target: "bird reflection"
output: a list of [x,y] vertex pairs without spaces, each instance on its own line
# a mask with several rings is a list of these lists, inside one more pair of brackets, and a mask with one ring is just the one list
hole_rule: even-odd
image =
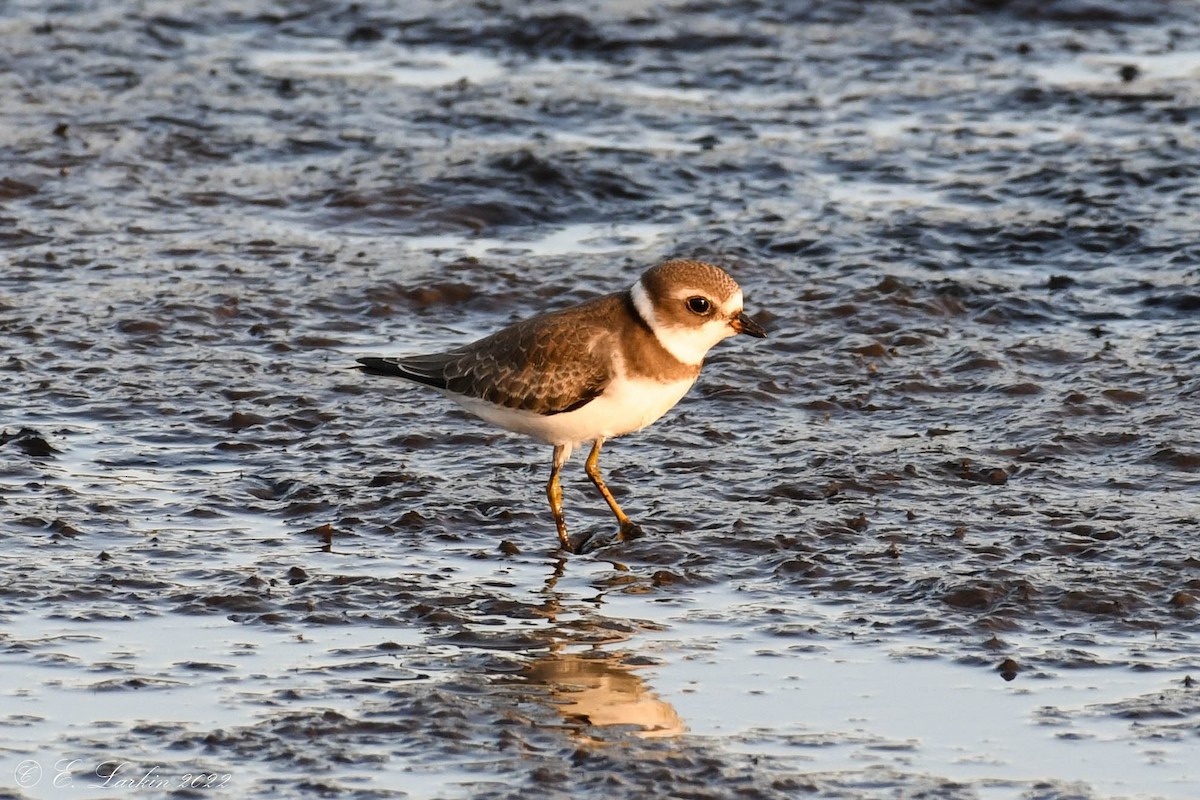
[[[558,616],[566,611],[576,614],[582,611],[579,601],[568,601],[555,587],[564,574],[567,561],[559,559],[542,590],[542,611],[552,625],[548,652],[543,652],[525,666],[521,675],[528,683],[547,688],[553,707],[569,726],[631,726],[641,737],[667,737],[685,733],[686,727],[673,707],[656,696],[632,667],[624,663],[624,653],[606,651],[596,645],[598,635],[607,647],[625,641],[630,637],[605,625],[588,625],[585,620],[577,620],[569,626],[559,627]],[[585,642],[591,642],[592,649],[580,652],[579,647]],[[589,605],[600,606],[602,591]],[[624,565],[612,562],[617,571],[628,571]]]
[[593,650],[585,653],[551,653],[535,660],[523,670],[524,677],[532,683],[544,686],[549,690],[555,708],[568,724],[583,724],[595,726],[631,726],[639,729],[635,734],[644,737],[669,737],[684,733],[685,725],[673,707],[653,694],[644,681],[631,667],[622,664],[622,655]]

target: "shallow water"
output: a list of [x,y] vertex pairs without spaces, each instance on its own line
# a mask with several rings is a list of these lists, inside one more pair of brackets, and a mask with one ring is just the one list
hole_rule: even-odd
[[[0,796],[320,794],[354,797],[685,796],[703,797],[1192,798],[1199,764],[1200,286],[1196,42],[1200,10],[1187,3],[690,3],[653,10],[615,1],[525,5],[212,3],[183,16],[173,2],[5,4],[0,92],[0,370]],[[720,345],[695,390],[664,421],[604,449],[611,487],[649,535],[561,560],[543,497],[546,448],[488,429],[434,395],[349,371],[355,355],[440,349],[540,310],[620,288],[667,255],[702,256],[731,268],[770,339]],[[571,529],[609,535],[611,520],[575,460],[564,489]]]

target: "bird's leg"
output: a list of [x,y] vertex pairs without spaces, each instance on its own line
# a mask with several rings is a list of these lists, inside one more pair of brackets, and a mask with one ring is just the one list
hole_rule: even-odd
[[547,487],[547,495],[554,518],[561,547],[568,552],[573,552],[567,532],[562,506],[562,491],[559,478],[561,470],[570,452],[564,445],[558,445],[554,448],[552,472]]
[[590,453],[585,463],[585,470],[590,478],[605,500],[616,517],[620,525],[620,540],[628,540],[634,538],[641,533],[640,528],[630,520],[620,507],[603,480],[598,464],[599,455],[604,439],[599,437],[594,442]]

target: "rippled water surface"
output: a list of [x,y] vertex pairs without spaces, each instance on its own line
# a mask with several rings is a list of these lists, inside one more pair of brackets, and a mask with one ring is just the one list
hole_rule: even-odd
[[[1188,2],[682,2],[441,3],[77,2],[0,5],[0,797],[218,796],[459,797],[1194,798],[1200,781],[1200,213],[1200,7]],[[520,317],[627,286],[651,263],[680,254],[728,266],[771,338],[719,345],[690,396],[656,426],[605,447],[610,486],[648,535],[562,558],[544,499],[549,449],[488,428],[432,393],[350,371],[358,354],[420,352],[463,342]],[[613,522],[574,461],[564,488],[572,530],[610,536]]]

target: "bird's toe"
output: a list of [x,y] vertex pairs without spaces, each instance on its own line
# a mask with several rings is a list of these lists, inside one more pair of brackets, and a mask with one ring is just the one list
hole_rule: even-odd
[[619,541],[632,541],[638,538],[645,536],[645,531],[638,525],[630,521],[626,521],[620,525],[618,537]]

